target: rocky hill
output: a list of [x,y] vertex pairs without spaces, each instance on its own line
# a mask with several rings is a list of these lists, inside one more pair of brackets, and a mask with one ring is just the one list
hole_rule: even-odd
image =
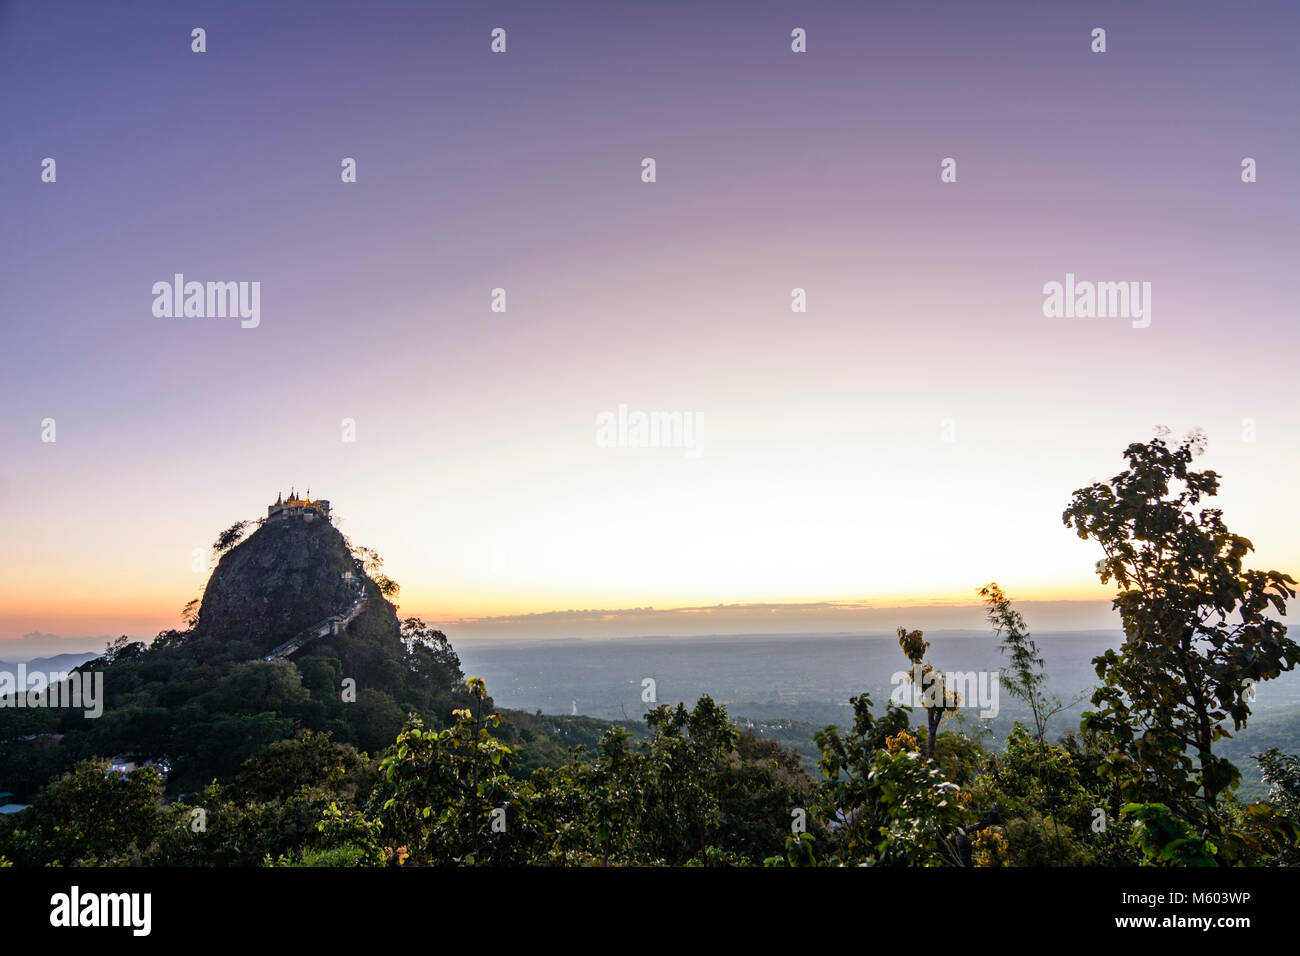
[[309,515],[265,523],[221,558],[205,589],[194,631],[210,646],[219,643],[236,656],[255,659],[298,632],[349,606],[355,593],[345,575],[363,576],[367,594],[367,607],[355,630],[372,634],[388,632],[396,642],[400,630],[395,609],[382,595],[352,556],[344,536],[326,520]]
[[[86,758],[164,761],[171,769],[166,785],[172,796],[200,790],[214,780],[233,781],[243,764],[273,744],[305,730],[330,733],[332,741],[375,755],[390,747],[410,714],[418,714],[427,726],[446,727],[454,708],[470,704],[458,656],[445,635],[415,618],[401,620],[384,592],[395,596],[396,585],[378,571],[383,562],[373,550],[351,547],[342,534],[322,516],[301,512],[259,524],[250,536],[224,553],[207,584],[191,629],[166,631],[148,644],[121,637],[84,668],[104,675],[103,716],[89,720],[77,709],[0,709],[0,787],[28,800],[47,783]],[[499,734],[516,752],[518,773],[564,762],[569,746],[593,746],[604,722],[513,714]],[[346,627],[314,637],[281,658],[265,660],[271,649],[328,618],[346,619]],[[239,523],[220,537],[238,539]],[[357,579],[366,594],[358,603]]]

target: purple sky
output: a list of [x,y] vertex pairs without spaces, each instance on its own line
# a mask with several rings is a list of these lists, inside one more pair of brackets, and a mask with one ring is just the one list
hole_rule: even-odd
[[[1159,424],[1206,428],[1229,525],[1257,544],[1256,564],[1297,573],[1295,409],[1298,7],[1280,3],[1090,3],[216,4],[0,3],[0,275],[4,340],[0,411],[0,637],[156,633],[203,587],[192,553],[296,483],[332,500],[349,536],[383,553],[406,612],[444,621],[590,608],[609,609],[783,604],[964,602],[994,577],[1014,596],[1050,601],[1106,598],[1091,572],[1097,553],[1059,523],[1071,490],[1121,469],[1120,451]],[[237,319],[155,318],[151,286],[180,272],[190,280],[261,282],[260,326],[244,330]],[[1087,280],[1151,282],[1151,327],[1116,318],[1044,318],[1042,286],[1072,273]],[[702,416],[702,452],[597,446],[596,417],[619,406]],[[813,610],[831,631],[866,622]],[[357,159],[358,182],[340,182],[341,158]],[[492,28],[507,29],[507,53],[489,52]],[[1089,52],[1092,28],[1107,29],[1107,53]],[[792,28],[807,29],[808,53],[790,52]],[[957,183],[940,183],[942,158],[957,159]],[[1258,161],[1258,183],[1241,182],[1242,157]],[[791,313],[792,288],[807,289],[808,312]],[[190,52],[192,28],[207,30],[207,53]],[[656,158],[657,182],[641,182],[642,158]],[[43,158],[57,160],[57,183],[40,181]],[[507,312],[489,310],[495,287],[507,289]],[[42,442],[43,419],[56,420],[57,442]],[[341,441],[342,420],[356,421],[356,442]]]

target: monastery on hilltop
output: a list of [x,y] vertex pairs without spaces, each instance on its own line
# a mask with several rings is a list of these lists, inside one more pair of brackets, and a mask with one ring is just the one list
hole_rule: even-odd
[[292,488],[288,500],[284,500],[281,494],[277,494],[277,501],[268,507],[267,521],[281,520],[289,517],[315,515],[330,521],[330,504],[328,500],[321,499],[311,500],[309,490],[305,496],[300,499]]

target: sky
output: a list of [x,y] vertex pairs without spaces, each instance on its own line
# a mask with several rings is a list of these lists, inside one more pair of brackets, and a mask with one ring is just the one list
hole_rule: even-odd
[[[1300,574],[1300,512],[1294,507],[1297,179],[1298,7],[1282,3],[651,3],[116,4],[0,2],[0,322],[0,642],[157,634],[206,583],[205,548],[234,520],[258,517],[290,485],[330,500],[344,534],[383,555],[402,608],[459,634],[704,633],[891,627],[914,608],[961,626],[977,622],[976,589],[994,578],[1056,628],[1111,621],[1094,547],[1061,525],[1072,490],[1120,472],[1128,443],[1203,427],[1228,526],[1255,542],[1254,564]],[[260,282],[259,320],[155,316],[153,287],[179,273],[189,281]],[[1044,315],[1044,285],[1067,278],[1150,284],[1149,321]],[[607,447],[597,423],[619,412],[681,413],[700,426],[688,448]],[[1243,158],[1256,160],[1257,182],[1242,182]],[[793,29],[806,30],[806,53],[791,51]],[[343,158],[356,160],[356,182],[342,182]],[[956,182],[941,181],[943,159],[955,159]]]

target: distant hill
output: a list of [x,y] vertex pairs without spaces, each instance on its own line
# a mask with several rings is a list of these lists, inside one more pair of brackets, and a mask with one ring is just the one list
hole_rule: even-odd
[[94,653],[84,652],[80,653],[66,653],[48,657],[33,658],[29,660],[15,661],[0,660],[0,670],[12,672],[16,672],[19,662],[23,664],[28,673],[39,671],[46,673],[55,672],[70,672],[76,667],[99,656]]

